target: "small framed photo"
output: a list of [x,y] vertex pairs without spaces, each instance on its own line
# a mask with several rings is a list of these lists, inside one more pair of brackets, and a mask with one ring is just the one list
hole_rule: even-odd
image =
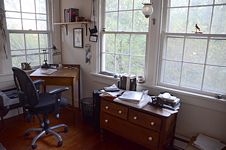
[[93,42],[97,42],[98,39],[98,35],[90,35],[89,40],[89,41]]
[[83,28],[74,28],[73,31],[73,44],[74,48],[83,48]]

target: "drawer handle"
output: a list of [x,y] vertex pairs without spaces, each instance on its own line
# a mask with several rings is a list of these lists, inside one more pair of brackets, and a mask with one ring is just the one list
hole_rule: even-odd
[[148,140],[151,141],[154,139],[150,136],[149,138],[148,136]]
[[156,124],[153,122],[151,122],[151,126],[154,126]]
[[137,116],[134,116],[133,119],[136,120],[137,120]]
[[105,123],[108,123],[108,121],[109,120],[105,119]]
[[122,114],[122,110],[120,110],[119,109],[118,114]]
[[109,106],[105,106],[105,109],[108,110],[109,108]]

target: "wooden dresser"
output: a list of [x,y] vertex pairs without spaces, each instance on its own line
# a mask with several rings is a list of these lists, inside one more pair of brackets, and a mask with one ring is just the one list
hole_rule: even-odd
[[174,135],[177,115],[177,111],[172,111],[167,109],[163,109],[149,105],[148,105],[141,109],[138,108],[136,104],[131,103],[117,99],[113,101],[114,97],[101,97],[100,126],[102,130],[107,130],[113,133],[121,136],[134,142],[144,146],[145,147],[152,150],[164,150],[171,149]]

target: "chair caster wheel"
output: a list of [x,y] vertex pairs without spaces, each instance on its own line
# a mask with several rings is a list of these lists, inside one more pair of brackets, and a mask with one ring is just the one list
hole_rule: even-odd
[[65,127],[64,129],[64,133],[67,133],[68,131],[68,127]]
[[61,147],[63,145],[63,141],[59,141],[57,145],[59,147]]
[[37,147],[36,143],[35,145],[32,145],[32,149],[36,149]]

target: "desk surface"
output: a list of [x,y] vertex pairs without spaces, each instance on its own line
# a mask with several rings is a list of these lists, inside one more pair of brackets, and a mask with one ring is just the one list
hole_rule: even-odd
[[79,69],[77,68],[63,68],[59,69],[55,72],[54,72],[51,74],[46,74],[42,73],[42,70],[44,69],[40,68],[38,69],[29,75],[32,77],[68,77],[79,78]]

